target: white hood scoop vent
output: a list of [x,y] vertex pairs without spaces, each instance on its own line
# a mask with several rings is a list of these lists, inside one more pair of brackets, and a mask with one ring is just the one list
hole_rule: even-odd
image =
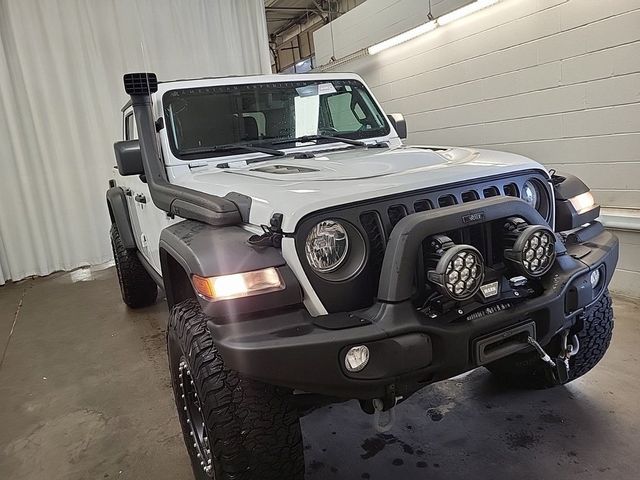
[[251,171],[256,172],[266,173],[273,174],[296,174],[318,172],[319,170],[311,168],[299,166],[291,165],[268,165],[257,168],[251,169]]

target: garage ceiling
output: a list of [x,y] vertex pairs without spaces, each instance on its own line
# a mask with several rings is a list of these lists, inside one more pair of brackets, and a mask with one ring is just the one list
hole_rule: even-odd
[[305,23],[312,16],[320,16],[325,19],[336,14],[336,10],[337,6],[336,2],[329,2],[325,0],[265,0],[265,6],[267,25],[270,36],[277,36],[295,25]]

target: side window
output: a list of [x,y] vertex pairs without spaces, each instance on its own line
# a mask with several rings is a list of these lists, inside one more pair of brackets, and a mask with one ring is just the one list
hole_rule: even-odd
[[125,132],[125,140],[132,140],[138,138],[138,134],[133,113],[134,112],[130,112],[126,114],[124,122]]
[[362,128],[365,115],[360,105],[356,103],[352,110],[351,105],[353,94],[349,92],[329,96],[327,99],[327,104],[332,122],[333,126],[337,131],[344,132],[358,131]]

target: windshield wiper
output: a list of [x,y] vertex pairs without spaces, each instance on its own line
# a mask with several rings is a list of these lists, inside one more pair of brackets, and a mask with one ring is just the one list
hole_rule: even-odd
[[284,156],[287,154],[280,150],[264,147],[242,144],[224,144],[226,145],[221,145],[201,147],[196,147],[180,150],[180,154],[184,155],[206,153],[211,153],[235,150],[242,150],[250,152],[265,153],[274,156]]
[[272,145],[277,145],[289,143],[299,142],[303,143],[321,140],[327,140],[339,142],[357,146],[366,146],[366,143],[361,141],[342,137],[323,135],[317,134],[315,135],[308,135],[276,141],[274,142],[268,142]]

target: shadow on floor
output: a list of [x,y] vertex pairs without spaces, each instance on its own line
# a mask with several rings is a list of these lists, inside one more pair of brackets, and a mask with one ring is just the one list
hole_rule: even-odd
[[[0,345],[5,346],[15,320],[15,324],[0,373],[0,479],[192,479],[192,475],[180,434],[167,375],[164,333],[167,315],[164,302],[144,310],[132,311],[122,305],[113,268],[98,272],[62,274],[0,288]],[[371,418],[361,412],[356,401],[319,409],[302,420],[308,479],[547,479],[636,479],[640,470],[639,359],[640,326],[636,316],[638,304],[616,297],[616,325],[613,346],[597,369],[567,387],[531,392],[508,389],[499,384],[483,369],[428,387],[397,407],[395,427],[385,435],[375,432]]]

